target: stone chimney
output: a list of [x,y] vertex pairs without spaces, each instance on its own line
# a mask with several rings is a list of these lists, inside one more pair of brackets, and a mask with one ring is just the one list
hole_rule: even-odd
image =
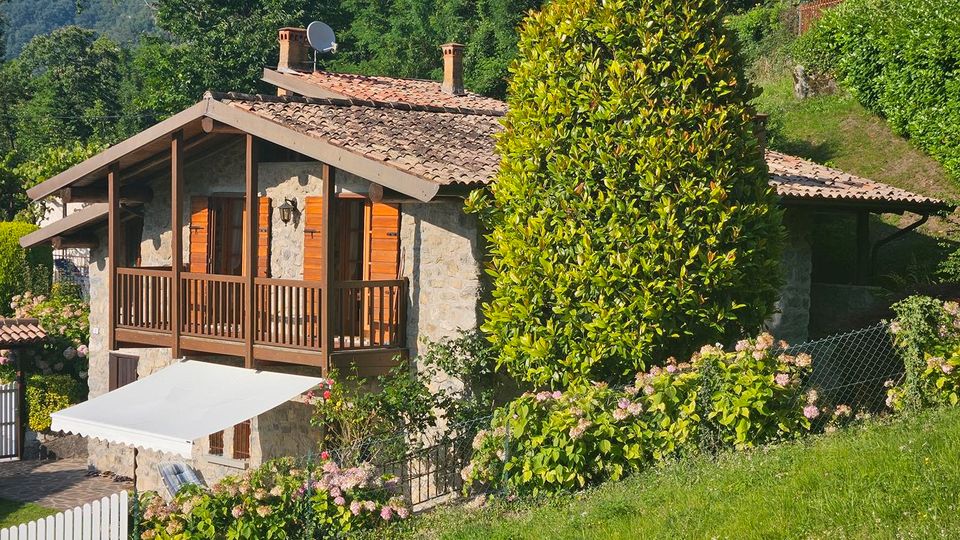
[[463,53],[464,45],[456,43],[448,43],[441,46],[444,62],[444,75],[441,88],[443,92],[456,96],[460,96],[465,95],[463,76]]
[[308,43],[307,38],[306,29],[288,27],[280,29],[278,38],[279,44],[279,54],[278,71],[304,71],[312,69],[312,62],[309,54],[311,49]]

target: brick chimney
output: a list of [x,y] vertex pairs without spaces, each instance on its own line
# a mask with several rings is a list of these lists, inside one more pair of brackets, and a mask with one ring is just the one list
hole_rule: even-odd
[[441,46],[444,62],[444,75],[441,88],[443,92],[456,96],[460,96],[465,95],[463,76],[463,53],[464,45],[456,43],[448,43]]
[[300,71],[304,71],[312,69],[312,62],[309,53],[311,49],[308,43],[307,38],[306,29],[288,27],[279,29],[278,41],[280,46],[279,53],[278,71],[286,71],[291,70]]

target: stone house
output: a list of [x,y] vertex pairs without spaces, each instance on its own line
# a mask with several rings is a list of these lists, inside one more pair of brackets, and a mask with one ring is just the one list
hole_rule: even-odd
[[[420,345],[478,325],[483,251],[476,218],[463,212],[463,199],[471,190],[493,181],[499,163],[493,141],[507,104],[463,89],[461,45],[443,45],[444,80],[440,82],[318,72],[310,68],[303,29],[280,30],[281,66],[264,71],[263,80],[278,87],[277,96],[208,92],[199,103],[29,190],[34,201],[55,195],[86,207],[21,239],[24,247],[49,242],[91,250],[90,403],[124,394],[124,387],[186,358],[224,366],[224,380],[237,368],[290,375],[324,375],[331,369],[354,369],[363,376],[384,373],[401,356],[416,357]],[[92,418],[59,424],[88,435],[91,466],[130,476],[135,459],[127,444],[137,444],[138,486],[156,489],[161,483],[153,464],[185,458],[208,483],[273,457],[305,454],[317,440],[307,404],[293,394],[278,401],[264,402],[252,417],[224,417],[218,430],[181,442],[179,456],[157,441],[177,438],[150,424],[165,412],[162,403],[142,416]],[[916,212],[926,215],[947,207],[941,202],[854,177],[789,156],[768,151],[772,182],[787,209],[790,243],[784,261],[787,284],[772,329],[791,340],[805,337],[810,305],[810,224],[815,211]],[[210,388],[211,411],[230,410],[230,388]]]

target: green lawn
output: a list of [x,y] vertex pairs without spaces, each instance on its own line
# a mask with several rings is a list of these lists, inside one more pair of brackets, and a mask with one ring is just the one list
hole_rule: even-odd
[[24,503],[12,501],[4,499],[0,499],[0,529],[28,522],[48,516],[57,513],[57,511],[30,503]]
[[447,508],[408,523],[408,530],[394,532],[399,538],[499,539],[548,538],[552,540],[590,538],[618,539],[649,538],[851,538],[872,539],[895,538],[959,538],[960,530],[960,409],[927,413],[891,423],[875,423],[802,442],[753,452],[725,455],[716,461],[696,460],[672,465],[574,496],[548,501],[493,505],[479,510]]

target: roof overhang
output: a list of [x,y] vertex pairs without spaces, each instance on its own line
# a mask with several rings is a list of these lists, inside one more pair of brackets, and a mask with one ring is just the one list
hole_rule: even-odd
[[170,136],[177,131],[190,129],[192,133],[203,135],[199,122],[206,117],[361,177],[424,202],[432,200],[441,185],[437,183],[402,171],[388,164],[331,143],[321,138],[295,130],[252,113],[216,100],[208,94],[203,101],[123,141],[28,190],[27,194],[34,200],[39,200],[71,186],[87,185],[105,177],[110,164],[119,163],[123,179],[124,169],[138,164],[169,149]]
[[52,430],[69,432],[106,441],[191,457],[193,442],[266,412],[300,395],[324,381],[318,378],[252,370],[205,362],[182,360],[149,376],[85,402],[51,414]]
[[309,82],[301,76],[270,69],[264,68],[261,80],[267,83],[302,96],[314,98],[325,98],[350,99],[351,96],[331,91],[320,86]]
[[866,212],[880,214],[886,213],[901,214],[908,212],[923,215],[947,214],[954,210],[955,206],[944,202],[924,203],[918,203],[906,201],[894,201],[870,199],[851,199],[803,197],[790,197],[780,196],[780,205],[789,208],[807,208],[816,210],[842,212]]
[[108,216],[109,205],[105,203],[94,203],[79,210],[51,224],[19,238],[20,245],[25,248],[29,248],[41,244],[47,243],[58,237],[68,236],[88,227],[97,224],[106,220]]

